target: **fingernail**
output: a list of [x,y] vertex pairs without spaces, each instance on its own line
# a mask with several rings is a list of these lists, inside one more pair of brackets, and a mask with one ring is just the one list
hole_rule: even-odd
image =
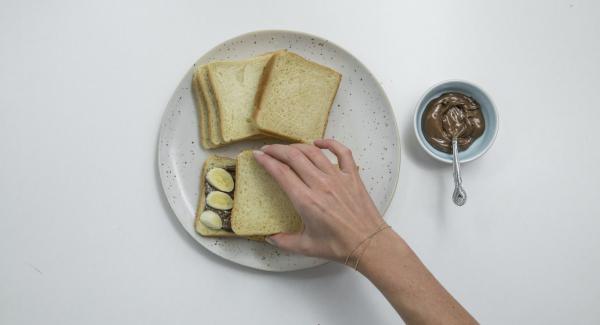
[[265,236],[265,241],[270,244],[274,246],[275,246],[275,241],[270,238],[270,236],[266,237]]
[[269,147],[269,145],[265,145],[263,146],[262,146],[260,150],[264,151],[265,149]]
[[255,156],[264,155],[264,152],[263,152],[259,150],[253,150],[253,153]]

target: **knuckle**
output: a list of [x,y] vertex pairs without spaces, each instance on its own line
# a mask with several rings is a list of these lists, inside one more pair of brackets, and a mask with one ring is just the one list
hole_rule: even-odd
[[306,146],[306,149],[305,149],[308,154],[312,156],[316,156],[320,154],[321,152],[317,147],[313,146]]
[[326,188],[321,191],[322,201],[324,201],[324,205],[323,203],[322,205],[325,210],[327,207],[328,206],[335,201],[336,191],[333,189],[329,187]]
[[345,149],[346,148],[345,145],[338,141],[334,139],[330,140],[332,141],[332,145],[336,147],[341,149]]
[[261,150],[266,153],[272,154],[276,152],[278,144],[270,144],[272,145],[267,145],[262,148]]
[[301,253],[306,254],[311,252],[311,245],[309,241],[303,240],[298,243],[298,247],[297,248]]
[[329,177],[321,177],[320,182],[322,188],[325,193],[330,194],[334,192],[335,192],[336,185],[334,181]]
[[302,144],[292,144],[290,146],[296,149],[306,155],[311,157],[319,153],[320,152],[318,148],[312,145]]
[[277,164],[275,170],[278,174],[286,174],[290,172],[291,170],[291,169],[288,165],[281,163],[279,164]]
[[321,147],[325,146],[326,147],[330,145],[330,139],[328,138],[321,138],[323,139],[318,139],[313,142]]
[[330,185],[329,182],[328,178],[324,175],[319,175],[315,177],[315,179],[318,184],[321,188],[326,188]]
[[296,148],[292,147],[290,147],[287,155],[289,160],[296,160],[300,158],[303,154],[301,151]]
[[336,193],[336,188],[332,182],[333,181],[327,180],[324,183],[325,185],[323,189],[324,193],[328,195],[332,195]]

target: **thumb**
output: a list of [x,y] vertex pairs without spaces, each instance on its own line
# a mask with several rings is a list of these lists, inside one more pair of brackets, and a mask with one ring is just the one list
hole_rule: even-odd
[[268,243],[274,246],[290,251],[294,252],[298,252],[300,249],[301,233],[279,233],[266,237],[265,239]]

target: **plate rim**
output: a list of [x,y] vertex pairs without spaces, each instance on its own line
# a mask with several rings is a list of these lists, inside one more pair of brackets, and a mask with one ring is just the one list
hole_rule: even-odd
[[[193,65],[209,53],[217,49],[224,44],[234,39],[259,34],[278,33],[297,34],[305,37],[322,39],[344,51],[348,55],[364,67],[365,72],[369,74],[376,82],[376,87],[383,93],[382,99],[387,106],[391,108],[391,122],[395,124],[394,133],[396,142],[398,146],[398,153],[396,158],[398,159],[398,172],[393,182],[390,198],[386,203],[381,212],[382,218],[384,218],[396,194],[402,165],[402,145],[400,139],[399,125],[398,125],[393,107],[380,81],[362,61],[357,58],[354,54],[343,47],[327,38],[301,31],[281,29],[263,29],[244,33],[228,38],[207,50],[198,58],[194,61]],[[160,120],[157,143],[156,166],[159,175],[162,190],[162,194],[167,201],[172,212],[187,234],[192,237],[194,241],[212,254],[232,263],[253,269],[264,271],[277,273],[284,272],[301,271],[328,264],[332,261],[324,259],[324,262],[309,267],[290,270],[281,270],[264,268],[252,265],[242,264],[230,257],[220,255],[209,249],[195,238],[182,223],[181,219],[177,215],[176,210],[172,201],[168,199],[166,180],[161,173],[161,155],[163,151],[161,143],[165,130],[162,126],[168,118],[168,109],[173,98],[171,94]],[[184,80],[188,72],[185,72],[175,88],[175,92],[183,80]]]

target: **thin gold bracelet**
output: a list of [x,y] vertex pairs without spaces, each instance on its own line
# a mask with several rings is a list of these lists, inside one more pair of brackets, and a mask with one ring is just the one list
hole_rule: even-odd
[[353,266],[353,267],[356,271],[358,267],[358,265],[362,256],[368,248],[370,245],[371,240],[378,234],[384,230],[392,227],[388,226],[385,222],[384,220],[378,227],[377,227],[375,231],[374,231],[360,242],[359,243],[350,253],[346,258],[344,264],[344,265],[348,265],[348,263],[350,259],[359,248],[365,244],[366,244],[365,248],[361,251],[361,253],[357,256],[356,261]]

